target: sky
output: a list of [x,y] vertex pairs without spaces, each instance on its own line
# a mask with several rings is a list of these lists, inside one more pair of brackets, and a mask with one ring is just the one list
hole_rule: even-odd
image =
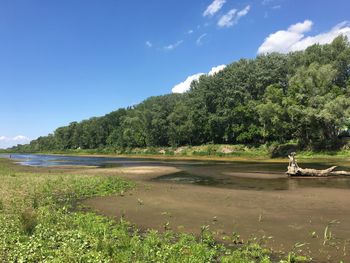
[[276,51],[284,53],[303,49],[315,43],[328,43],[339,34],[350,36],[350,1],[346,0],[149,0],[49,0],[0,0],[0,148],[6,148],[51,133],[58,127],[95,116],[101,116],[119,108],[134,105],[151,96],[187,91],[191,82],[203,74],[215,74],[228,64],[243,58],[253,58],[257,55]]

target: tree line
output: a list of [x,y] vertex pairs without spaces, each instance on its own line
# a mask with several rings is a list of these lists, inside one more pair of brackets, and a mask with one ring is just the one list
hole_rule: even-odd
[[149,98],[135,106],[116,110],[102,117],[96,117],[78,122],[73,122],[66,126],[57,128],[53,134],[37,138],[26,145],[19,145],[12,149],[20,151],[42,151],[76,149],[115,149],[120,148],[195,145],[210,143],[221,144],[241,144],[258,145],[275,142],[279,143],[296,142],[300,147],[312,149],[331,149],[338,146],[343,135],[349,134],[350,124],[350,45],[346,37],[341,36],[334,39],[332,43],[324,45],[317,44],[309,47],[304,51],[292,52],[288,54],[272,53],[258,56],[254,59],[242,59],[229,65],[223,70],[211,76],[203,74],[198,81],[192,82],[190,90],[183,94],[171,94]]

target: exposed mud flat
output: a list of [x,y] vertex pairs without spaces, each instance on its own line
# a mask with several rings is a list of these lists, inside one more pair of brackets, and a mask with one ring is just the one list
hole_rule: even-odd
[[[138,188],[122,196],[100,197],[85,200],[83,204],[102,214],[118,219],[122,216],[144,230],[149,229],[165,230],[165,226],[175,231],[199,234],[202,226],[208,225],[210,230],[214,231],[218,240],[222,240],[225,236],[229,236],[234,232],[239,233],[244,240],[254,237],[262,238],[276,251],[291,251],[296,243],[306,243],[301,248],[305,254],[312,255],[318,262],[327,261],[331,262],[349,258],[350,250],[350,191],[346,189],[315,187],[298,187],[299,179],[287,179],[289,186],[287,191],[266,190],[266,191],[234,189],[208,186],[200,186],[190,183],[181,184],[156,179],[162,177],[179,173],[178,169],[173,167],[130,167],[123,170],[122,176],[138,181]],[[260,184],[270,183],[272,179],[279,179],[281,175],[273,175],[265,173],[249,173],[245,176],[250,179],[260,179]],[[329,229],[332,233],[332,239],[324,244],[324,231],[328,223],[337,220]],[[103,173],[110,174],[116,172],[121,173],[120,167],[110,169],[97,169]],[[238,178],[245,177],[244,173],[240,173]],[[224,175],[235,177],[237,173]]]

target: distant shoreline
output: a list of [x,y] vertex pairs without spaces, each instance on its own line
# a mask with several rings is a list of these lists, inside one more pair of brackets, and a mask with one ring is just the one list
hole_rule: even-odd
[[[234,152],[231,154],[224,155],[212,154],[195,154],[191,153],[185,154],[139,153],[113,153],[111,152],[103,153],[96,150],[76,150],[60,151],[38,152],[19,152],[1,151],[0,149],[0,154],[41,154],[54,155],[77,156],[97,157],[134,158],[165,160],[173,160],[196,161],[207,161],[230,162],[238,161],[247,162],[251,161],[262,162],[275,162],[279,163],[288,162],[287,156],[285,157],[271,158],[267,153],[257,152],[251,152],[249,153],[240,151]],[[310,161],[319,161],[323,159],[331,159],[335,160],[340,159],[350,159],[350,151],[321,152],[302,151],[297,153],[298,159]]]

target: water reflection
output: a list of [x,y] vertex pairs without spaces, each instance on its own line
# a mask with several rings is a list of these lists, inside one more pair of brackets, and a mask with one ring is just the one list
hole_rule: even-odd
[[264,179],[264,175],[261,175],[261,178],[252,178],[241,176],[232,176],[218,175],[210,177],[211,176],[201,176],[197,174],[192,174],[185,171],[161,176],[152,180],[157,181],[192,184],[233,189],[252,190],[256,190],[260,191],[265,190],[270,191],[291,190],[299,188],[321,187],[345,189],[350,189],[350,178],[343,177],[335,178],[290,178],[286,177],[282,178]]

